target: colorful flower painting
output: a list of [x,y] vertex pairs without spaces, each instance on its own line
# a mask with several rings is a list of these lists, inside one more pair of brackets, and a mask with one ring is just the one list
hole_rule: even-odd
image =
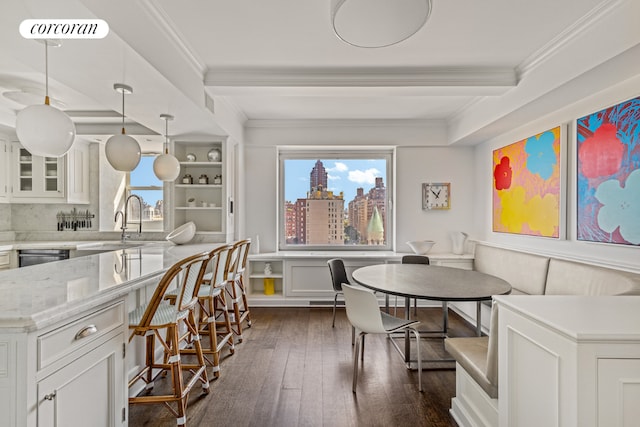
[[493,231],[556,238],[560,238],[561,168],[561,137],[560,126],[493,151]]
[[577,186],[577,236],[579,240],[631,245],[640,245],[640,96],[581,118],[577,120],[577,165],[578,169]]

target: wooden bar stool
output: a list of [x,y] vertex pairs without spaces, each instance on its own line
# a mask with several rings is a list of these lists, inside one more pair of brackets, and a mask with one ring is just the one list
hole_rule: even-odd
[[[145,365],[128,383],[130,387],[139,381],[144,381],[147,392],[153,388],[155,379],[162,374],[171,373],[172,393],[163,395],[144,394],[129,398],[129,404],[151,404],[162,403],[176,416],[177,426],[184,426],[186,422],[186,403],[188,395],[194,385],[200,382],[204,393],[209,394],[209,384],[194,311],[198,301],[197,295],[210,255],[204,253],[185,258],[169,268],[160,281],[150,301],[129,314],[129,328],[131,332],[129,343],[136,336],[144,336],[146,341],[145,356]],[[197,363],[182,363],[179,347],[184,342],[194,347]],[[168,287],[178,279],[178,290],[174,305],[164,299]],[[163,347],[165,356],[162,362],[156,361],[155,354],[156,339]],[[187,371],[190,376],[183,378],[183,371]],[[166,338],[162,337],[166,330]]]
[[[235,349],[229,314],[224,301],[224,289],[230,268],[232,245],[222,245],[209,253],[210,260],[209,264],[211,268],[204,276],[198,292],[198,302],[199,306],[198,325],[200,336],[209,338],[208,346],[204,340],[201,344],[205,360],[213,367],[212,371],[215,378],[220,377],[220,353],[226,344],[229,348],[230,354],[234,354]],[[181,354],[195,354],[195,348],[189,347],[181,350]],[[216,304],[226,309],[216,310]],[[172,292],[166,297],[175,299]]]
[[226,287],[227,296],[224,298],[229,298],[226,302],[231,305],[233,312],[231,322],[233,333],[236,334],[239,342],[243,342],[242,331],[242,324],[246,319],[247,327],[251,327],[251,317],[246,295],[246,290],[244,285],[243,278],[251,241],[250,239],[237,241],[233,246],[232,261]]

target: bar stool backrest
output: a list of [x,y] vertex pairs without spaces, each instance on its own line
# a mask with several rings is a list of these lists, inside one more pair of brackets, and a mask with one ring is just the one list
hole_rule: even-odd
[[245,270],[250,247],[251,243],[251,239],[245,239],[238,242],[240,250],[239,254],[239,260],[238,258],[239,263],[236,271],[237,275],[242,275]]
[[157,310],[158,306],[162,303],[165,293],[173,281],[179,279],[177,301],[175,305],[175,311],[168,321],[175,323],[178,315],[197,303],[197,299],[194,295],[202,279],[206,268],[206,264],[210,258],[209,253],[201,253],[182,259],[176,263],[166,271],[155,290],[139,323],[139,327],[145,327],[150,325]]
[[[185,272],[181,278],[181,284],[179,287],[178,299],[176,305],[178,309],[178,313],[191,309],[197,304],[197,296],[199,288],[201,284],[208,265],[212,261],[215,265],[217,255],[211,252],[206,254],[202,260],[195,261],[186,267]],[[179,291],[181,287],[183,291]]]
[[233,249],[233,245],[223,245],[216,249],[218,257],[217,262],[213,265],[212,274],[213,279],[211,284],[215,287],[223,287],[229,279],[232,266],[233,256],[232,257]]
[[230,280],[237,280],[243,273],[245,268],[251,241],[250,239],[245,239],[235,242],[233,245],[233,251],[232,258],[233,258],[230,270]]

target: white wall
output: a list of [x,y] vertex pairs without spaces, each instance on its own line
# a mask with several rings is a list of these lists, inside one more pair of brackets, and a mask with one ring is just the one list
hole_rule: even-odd
[[[567,257],[573,257],[640,272],[640,247],[586,242],[576,240],[576,152],[575,119],[640,95],[640,73],[634,77],[622,82],[614,82],[606,89],[531,121],[527,125],[514,129],[477,146],[475,150],[475,203],[477,207],[474,227],[482,232],[478,238],[500,245]],[[567,206],[566,240],[561,240],[506,234],[492,232],[492,151],[496,149],[536,134],[561,124],[567,125]],[[606,80],[609,75],[601,73],[599,77]]]
[[[277,146],[297,145],[397,146],[395,172],[396,202],[396,224],[395,241],[397,250],[411,252],[405,241],[417,239],[431,239],[437,242],[432,252],[449,252],[451,247],[448,231],[461,230],[476,236],[477,231],[472,228],[474,211],[473,206],[474,150],[470,147],[444,147],[446,136],[442,126],[415,126],[399,124],[386,126],[364,126],[355,122],[353,126],[330,126],[316,125],[248,128],[244,149],[244,202],[248,209],[243,209],[245,216],[245,232],[248,237],[259,235],[261,253],[277,250],[277,235],[276,231],[278,191],[277,174]],[[452,209],[440,211],[423,211],[421,207],[421,183],[431,181],[452,183]]]

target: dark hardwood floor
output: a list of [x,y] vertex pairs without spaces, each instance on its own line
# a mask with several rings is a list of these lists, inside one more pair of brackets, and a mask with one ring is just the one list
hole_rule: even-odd
[[[197,385],[189,396],[187,426],[457,426],[449,413],[450,401],[455,393],[455,369],[423,371],[424,393],[417,392],[417,371],[408,371],[387,337],[379,335],[366,336],[364,364],[359,372],[357,394],[352,393],[352,360],[351,329],[343,309],[339,309],[335,328],[331,328],[331,308],[252,308],[253,326],[245,331],[243,343],[237,344],[234,356],[225,353],[221,366],[221,378],[211,381],[210,395],[202,395]],[[176,419],[163,405],[134,405],[129,408],[129,426],[176,426]],[[441,324],[441,310],[434,308],[418,309],[422,329],[437,329]],[[450,310],[450,336],[473,336],[473,328]],[[430,346],[442,348],[442,340],[427,340],[423,347]],[[167,378],[156,382],[156,390],[170,382]]]

